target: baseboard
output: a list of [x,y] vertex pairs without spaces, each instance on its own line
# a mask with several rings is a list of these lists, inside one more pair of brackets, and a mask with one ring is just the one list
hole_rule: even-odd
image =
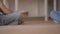
[[44,17],[27,17],[23,18],[26,22],[27,19],[28,21],[37,20],[44,20]]
[[[43,17],[24,17],[23,19],[26,21],[38,20],[45,20],[45,18]],[[49,20],[51,20],[51,18],[49,16]]]

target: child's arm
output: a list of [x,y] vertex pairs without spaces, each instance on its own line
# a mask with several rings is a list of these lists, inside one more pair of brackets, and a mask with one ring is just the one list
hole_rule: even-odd
[[0,7],[4,13],[9,14],[13,12],[11,11],[5,7],[5,6],[0,0]]

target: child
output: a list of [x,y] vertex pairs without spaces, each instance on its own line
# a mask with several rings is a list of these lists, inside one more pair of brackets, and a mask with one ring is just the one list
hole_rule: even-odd
[[52,19],[53,19],[55,23],[59,23],[60,21],[60,11],[51,11],[50,15]]
[[0,1],[0,13],[2,9],[2,13],[4,14],[0,14],[0,25],[8,25],[12,23],[17,24],[22,24],[22,19],[21,12],[19,11],[13,11],[13,12],[6,8],[4,4]]

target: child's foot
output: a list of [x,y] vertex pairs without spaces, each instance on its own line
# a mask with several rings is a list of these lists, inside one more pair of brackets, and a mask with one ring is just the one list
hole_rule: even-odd
[[54,20],[55,23],[60,23],[58,21]]

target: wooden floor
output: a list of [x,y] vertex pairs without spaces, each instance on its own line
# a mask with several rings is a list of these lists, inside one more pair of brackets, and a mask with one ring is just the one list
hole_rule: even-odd
[[23,21],[25,22],[21,25],[12,25],[4,26],[0,26],[0,34],[60,34],[60,24],[57,24],[52,21],[44,21],[34,20],[32,21]]
[[1,25],[0,30],[0,34],[60,34],[60,25],[56,24],[53,25],[51,24],[48,25],[46,24],[42,25],[25,25],[13,26],[4,26],[2,27]]

